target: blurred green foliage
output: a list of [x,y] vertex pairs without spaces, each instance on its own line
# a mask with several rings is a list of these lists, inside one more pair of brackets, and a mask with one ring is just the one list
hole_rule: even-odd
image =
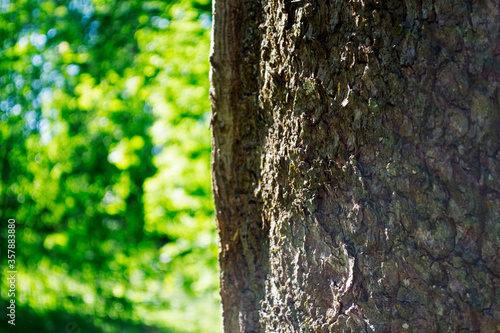
[[[0,0],[0,195],[2,280],[0,287],[2,314],[6,313],[7,291],[7,218],[16,218],[17,318],[15,332],[124,332],[220,332],[216,233],[214,223],[209,171],[210,148],[208,82],[208,58],[211,21],[209,0],[146,1],[138,0]],[[0,330],[14,329],[2,318]]]

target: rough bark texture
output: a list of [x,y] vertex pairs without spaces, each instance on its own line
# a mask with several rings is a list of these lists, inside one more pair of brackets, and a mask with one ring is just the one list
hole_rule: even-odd
[[500,326],[500,9],[497,1],[403,1],[237,0],[215,0],[212,62],[213,140],[213,184],[220,243],[221,289],[225,332],[499,332]]

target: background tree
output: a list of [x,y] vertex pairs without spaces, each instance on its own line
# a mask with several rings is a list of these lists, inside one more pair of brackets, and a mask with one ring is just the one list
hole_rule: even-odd
[[213,184],[220,241],[221,289],[225,332],[441,332],[450,331],[491,332],[500,330],[500,303],[498,291],[500,271],[500,171],[499,6],[495,1],[360,1],[280,0],[268,1],[216,0],[212,63],[213,139]]
[[[0,331],[25,332],[147,332],[220,332],[216,233],[214,226],[209,174],[210,144],[208,86],[208,63],[211,3],[205,0],[159,1],[120,0],[115,1],[0,0],[0,206],[1,310]],[[5,314],[7,297],[7,221],[10,217],[17,220],[17,250],[18,292],[16,296],[18,320],[15,327],[8,325]]]

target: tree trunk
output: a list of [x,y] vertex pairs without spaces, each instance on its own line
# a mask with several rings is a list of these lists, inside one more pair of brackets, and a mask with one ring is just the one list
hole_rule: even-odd
[[225,332],[500,332],[500,37],[500,18],[498,1],[299,0],[215,0],[212,63],[213,188],[220,241],[221,289]]

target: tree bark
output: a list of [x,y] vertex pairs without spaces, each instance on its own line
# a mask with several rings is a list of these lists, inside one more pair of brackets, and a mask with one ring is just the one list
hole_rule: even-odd
[[500,9],[497,1],[297,0],[215,0],[211,80],[213,147],[213,188],[220,245],[221,291],[225,332],[500,332],[500,92]]

